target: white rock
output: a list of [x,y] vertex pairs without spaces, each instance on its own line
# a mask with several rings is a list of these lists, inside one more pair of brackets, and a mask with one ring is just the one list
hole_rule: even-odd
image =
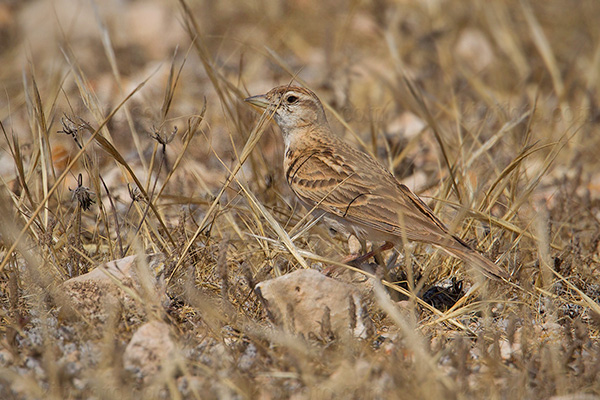
[[400,136],[407,139],[411,139],[422,132],[426,127],[425,122],[417,116],[409,111],[405,111],[388,123],[386,127],[386,131],[389,135]]
[[162,371],[169,373],[175,367],[172,359],[175,349],[175,344],[170,336],[168,324],[158,321],[152,321],[141,326],[135,333],[126,348],[123,358],[124,366],[126,370],[138,373],[145,381]]
[[500,340],[498,344],[499,344],[499,348],[501,357],[503,361],[511,361],[514,355],[521,351],[521,347],[520,343],[511,343],[507,340]]
[[[131,256],[109,262],[87,273],[63,282],[61,289],[72,308],[63,308],[63,317],[69,317],[73,314],[82,317],[92,323],[105,322],[112,313],[123,312],[127,316],[144,314],[144,307],[149,304],[147,300],[154,301],[165,297],[164,287],[158,280],[164,266],[162,255],[149,255],[148,270],[141,269],[137,265],[137,256]],[[136,293],[142,301],[138,301],[129,294]]]
[[350,254],[360,254],[362,250],[362,246],[359,240],[355,235],[351,235],[348,239],[348,246]]
[[257,291],[266,301],[266,305],[271,317],[287,331],[303,334],[307,338],[311,333],[321,338],[323,333],[322,324],[328,308],[330,320],[331,330],[335,335],[346,335],[350,334],[365,339],[369,334],[372,325],[369,317],[364,309],[358,289],[353,286],[328,277],[314,270],[309,269],[296,271],[281,277],[262,282],[257,285]]
[[455,49],[456,54],[461,58],[476,72],[481,71],[494,62],[494,54],[490,43],[486,36],[479,30],[471,28],[468,28],[463,30],[458,39]]

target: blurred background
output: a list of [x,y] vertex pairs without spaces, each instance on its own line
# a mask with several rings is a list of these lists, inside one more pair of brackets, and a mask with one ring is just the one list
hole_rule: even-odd
[[[530,2],[505,0],[488,2],[443,0],[413,1],[255,1],[233,2],[188,1],[186,12],[178,1],[74,1],[70,0],[26,1],[4,1],[0,5],[0,46],[2,95],[0,99],[0,118],[7,129],[25,141],[31,141],[31,114],[26,112],[26,103],[33,100],[32,87],[37,86],[48,123],[48,135],[57,167],[66,162],[76,143],[58,132],[62,115],[75,115],[91,123],[104,116],[144,80],[148,81],[127,105],[129,118],[123,108],[109,122],[110,137],[122,148],[134,149],[132,137],[136,136],[138,150],[130,154],[137,157],[151,141],[147,134],[158,121],[171,62],[185,62],[169,114],[173,126],[198,111],[207,100],[205,135],[212,147],[227,160],[235,158],[231,144],[242,145],[245,135],[239,128],[250,130],[252,126],[232,121],[231,107],[243,114],[252,112],[241,102],[242,96],[263,93],[275,85],[286,84],[296,77],[318,93],[371,147],[373,153],[393,159],[416,134],[421,138],[394,168],[401,179],[420,171],[413,181],[419,190],[440,179],[437,149],[423,134],[424,120],[402,81],[408,76],[419,88],[455,154],[469,147],[457,142],[477,136],[484,142],[504,125],[536,107],[535,116],[531,122],[536,137],[553,142],[585,121],[596,121],[600,50],[597,25],[600,7],[595,0]],[[222,168],[209,154],[209,146],[200,144],[192,149],[209,170]],[[276,134],[265,137],[265,157],[279,161],[281,154]],[[597,140],[589,125],[568,144],[578,155],[580,142]],[[521,139],[513,135],[503,141],[510,157]],[[8,180],[12,162],[1,154],[3,176]],[[339,134],[348,134],[336,118],[330,118]],[[230,94],[218,95],[214,81]],[[457,134],[462,129],[476,134]],[[209,185],[218,184],[207,175]]]

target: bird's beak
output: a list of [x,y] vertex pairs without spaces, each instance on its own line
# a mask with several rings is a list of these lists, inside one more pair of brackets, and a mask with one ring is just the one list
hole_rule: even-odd
[[258,95],[250,97],[249,97],[244,100],[244,101],[261,108],[266,109],[270,104],[269,100],[267,99],[266,95]]

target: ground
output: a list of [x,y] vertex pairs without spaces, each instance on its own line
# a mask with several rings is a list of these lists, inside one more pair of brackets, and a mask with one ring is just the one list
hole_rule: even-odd
[[[449,0],[407,1],[157,1],[9,0],[0,4],[0,129],[0,322],[0,398],[42,398],[461,398],[596,399],[600,397],[600,113],[598,106],[600,83],[600,4],[596,0],[502,1]],[[312,217],[287,186],[282,169],[283,145],[278,128],[242,99],[291,82],[311,88],[323,100],[332,129],[352,145],[372,154],[428,203],[453,232],[505,268],[511,276],[506,282],[484,282],[459,261],[423,244],[389,250],[353,269],[340,261],[371,246]],[[316,332],[298,332],[301,305],[279,304],[286,321],[261,294],[262,283],[307,267],[328,274],[338,283],[353,286],[351,312],[364,311],[366,330],[355,335],[336,328],[336,310],[315,307]]]

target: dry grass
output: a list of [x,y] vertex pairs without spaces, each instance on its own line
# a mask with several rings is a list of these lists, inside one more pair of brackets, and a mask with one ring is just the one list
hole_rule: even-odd
[[[98,2],[55,0],[0,3],[0,77],[4,89],[0,109],[2,136],[0,206],[0,398],[427,398],[544,398],[577,394],[600,395],[600,112],[597,105],[600,86],[600,4],[594,0],[530,2],[526,1],[328,2],[224,2],[202,1]],[[374,283],[368,301],[377,332],[369,340],[329,337],[303,339],[273,328],[253,288],[258,282],[303,267],[322,269],[337,264],[349,252],[345,237],[330,234],[321,222],[313,226],[282,178],[282,145],[278,130],[241,100],[293,79],[315,90],[326,104],[330,121],[340,135],[376,156],[419,193],[456,232],[511,270],[511,282],[474,286],[457,261],[420,246],[384,255],[392,268],[388,273],[345,272],[345,280],[368,274]],[[162,276],[169,300],[152,299],[145,290],[130,294],[146,311],[140,318],[121,318],[118,312],[101,325],[60,316],[66,301],[58,285],[107,261],[141,253],[164,253]],[[142,321],[154,319],[167,321],[179,346],[177,355],[151,383],[123,369],[122,350]],[[423,294],[436,283],[451,276],[461,279],[469,294],[445,307]],[[397,304],[397,291],[411,300]]]

